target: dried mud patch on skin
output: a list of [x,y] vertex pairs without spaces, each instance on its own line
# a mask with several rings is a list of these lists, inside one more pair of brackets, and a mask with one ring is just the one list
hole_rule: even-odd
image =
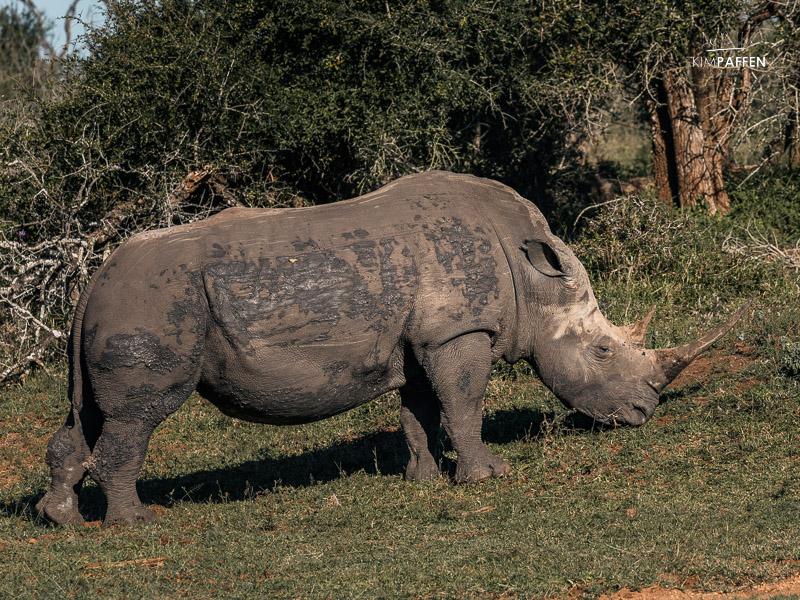
[[[689,589],[668,589],[658,585],[637,591],[633,591],[626,588],[612,594],[600,596],[599,600],[722,600],[765,599],[796,594],[800,594],[800,573],[779,582],[761,584],[749,589],[726,593],[720,592],[700,592]],[[691,587],[694,582],[686,581],[687,587]]]

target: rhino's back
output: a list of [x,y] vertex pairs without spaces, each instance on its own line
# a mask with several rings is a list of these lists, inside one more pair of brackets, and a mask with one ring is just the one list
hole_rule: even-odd
[[[501,280],[508,271],[491,214],[513,211],[512,222],[527,216],[513,191],[495,182],[443,172],[430,172],[402,178],[366,196],[329,205],[284,210],[232,209],[206,221],[207,231],[203,237],[203,274],[216,320],[234,329],[247,323],[282,320],[293,310],[295,315],[288,321],[305,322],[310,331],[315,323],[342,323],[356,319],[359,330],[383,331],[390,322],[407,319],[417,293],[437,291],[452,305],[464,306],[474,317],[500,297]],[[280,337],[280,342],[301,341],[299,337]],[[301,340],[307,344],[319,338],[309,334]]]

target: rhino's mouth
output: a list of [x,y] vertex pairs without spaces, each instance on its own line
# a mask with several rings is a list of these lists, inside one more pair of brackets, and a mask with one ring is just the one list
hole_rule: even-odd
[[624,425],[637,426],[641,426],[652,417],[655,411],[656,403],[651,404],[641,401],[635,401],[620,407],[612,413],[608,414],[599,414],[583,410],[579,410],[596,421],[604,425],[615,426]]
[[646,407],[637,403],[624,407],[620,416],[623,423],[628,425],[637,426],[643,425],[652,415],[653,411],[648,411]]

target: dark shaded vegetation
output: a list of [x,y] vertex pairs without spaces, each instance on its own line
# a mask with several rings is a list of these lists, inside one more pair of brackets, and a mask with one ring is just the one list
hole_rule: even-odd
[[[33,238],[53,233],[41,219],[59,201],[66,210],[80,199],[86,169],[93,171],[93,193],[75,216],[85,223],[102,218],[116,204],[134,202],[132,209],[142,212],[191,171],[210,165],[242,201],[255,206],[331,201],[359,194],[419,168],[443,168],[492,175],[529,192],[543,188],[552,166],[564,157],[563,137],[585,97],[564,98],[559,87],[557,52],[569,30],[567,24],[549,25],[546,10],[532,13],[524,3],[502,3],[490,10],[480,4],[462,2],[408,3],[388,10],[384,2],[244,2],[231,6],[203,0],[192,2],[172,0],[156,3],[116,3],[109,5],[106,25],[88,33],[85,56],[74,56],[66,65],[61,95],[53,102],[38,103],[34,127],[26,138],[8,146],[8,156],[25,154],[20,145],[50,158],[43,182],[18,169],[6,173],[3,189],[14,189],[17,201],[3,206],[3,215],[29,227]],[[52,193],[36,196],[34,187],[43,185]],[[590,69],[573,76],[590,77]]]
[[731,179],[735,189],[730,193],[733,199],[731,215],[738,224],[744,227],[753,226],[761,231],[770,232],[776,242],[785,247],[800,240],[800,170],[783,167],[777,167],[746,181],[742,181],[745,176],[741,174],[732,175]]

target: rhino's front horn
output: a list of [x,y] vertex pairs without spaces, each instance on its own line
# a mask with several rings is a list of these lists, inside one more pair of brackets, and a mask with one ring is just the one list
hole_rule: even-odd
[[723,336],[740,320],[755,299],[756,294],[754,294],[723,323],[702,337],[688,344],[674,348],[654,350],[656,361],[663,371],[665,379],[663,385],[658,387],[662,389],[670,382],[701,353]]
[[627,331],[629,338],[635,347],[644,349],[645,345],[645,341],[647,329],[656,310],[656,306],[654,305],[646,316],[642,320],[635,324],[623,327]]

